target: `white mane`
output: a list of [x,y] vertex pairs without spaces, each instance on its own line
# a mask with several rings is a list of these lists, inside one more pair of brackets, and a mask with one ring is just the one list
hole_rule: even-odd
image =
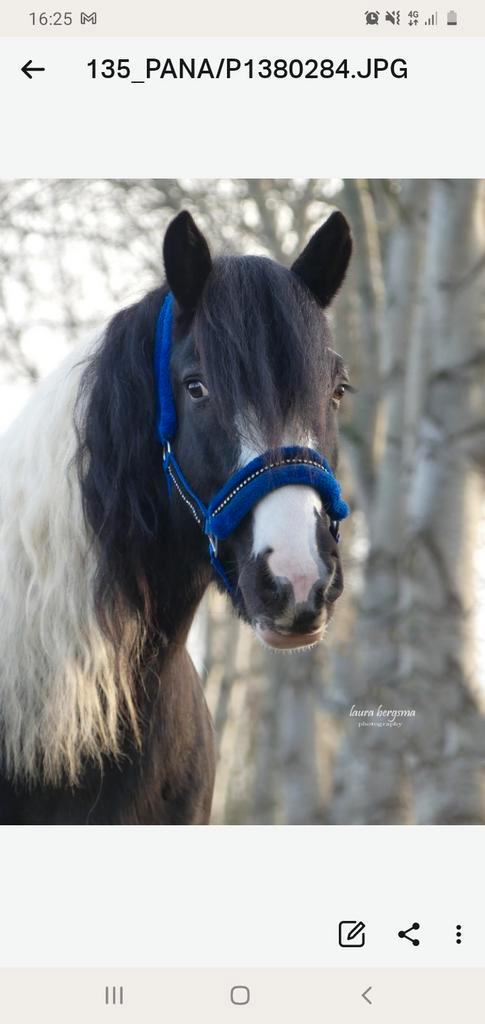
[[136,715],[132,698],[129,662],[141,634],[136,620],[127,623],[126,642],[118,657],[98,626],[92,595],[97,553],[85,526],[74,458],[77,445],[73,416],[81,377],[91,345],[75,351],[57,371],[44,380],[38,387],[32,400],[0,441],[0,763],[8,776],[30,782],[75,782],[88,759],[99,760],[102,754],[118,752],[120,723],[127,719],[136,732]]

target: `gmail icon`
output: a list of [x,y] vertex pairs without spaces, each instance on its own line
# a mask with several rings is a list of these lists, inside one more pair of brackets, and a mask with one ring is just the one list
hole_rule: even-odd
[[97,13],[95,12],[88,14],[84,12],[81,12],[80,17],[81,24],[90,23],[95,25],[97,22]]

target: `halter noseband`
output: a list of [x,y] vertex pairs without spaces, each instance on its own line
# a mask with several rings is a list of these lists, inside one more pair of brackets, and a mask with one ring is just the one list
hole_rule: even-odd
[[314,450],[297,446],[281,448],[263,453],[232,474],[226,482],[206,506],[190,487],[172,450],[171,443],[177,431],[177,421],[170,369],[173,322],[173,295],[169,293],[162,304],[156,328],[154,363],[157,398],[157,434],[162,446],[164,471],[169,493],[175,489],[208,539],[210,561],[229,592],[234,594],[234,589],[218,556],[218,541],[227,539],[251,510],[263,497],[282,486],[299,484],[313,488],[322,498],[325,510],[331,521],[330,531],[337,543],[339,539],[339,522],[349,514],[349,507],[341,497],[340,486],[325,458]]

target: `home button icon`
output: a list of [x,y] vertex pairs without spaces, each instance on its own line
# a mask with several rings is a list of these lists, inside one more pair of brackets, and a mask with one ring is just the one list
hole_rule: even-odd
[[231,1004],[241,1006],[248,1005],[250,1001],[250,989],[246,986],[238,985],[231,988],[230,995]]

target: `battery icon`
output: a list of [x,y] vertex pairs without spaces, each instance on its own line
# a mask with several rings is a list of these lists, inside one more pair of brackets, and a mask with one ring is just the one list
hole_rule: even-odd
[[457,13],[455,10],[449,10],[447,14],[447,25],[450,26],[457,26],[457,20],[458,22]]

